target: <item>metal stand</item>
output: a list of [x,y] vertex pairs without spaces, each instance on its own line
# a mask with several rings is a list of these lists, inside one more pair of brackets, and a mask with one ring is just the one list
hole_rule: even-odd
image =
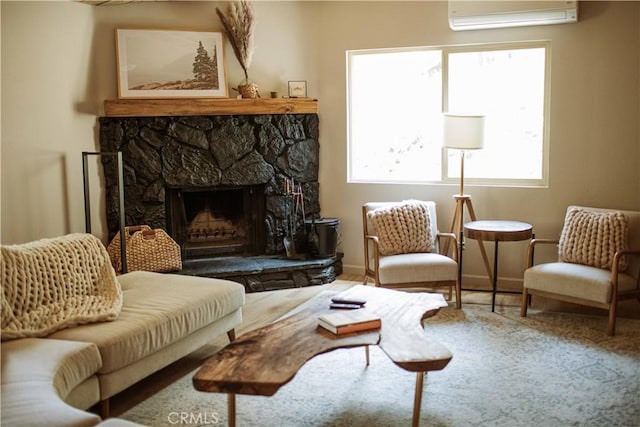
[[119,209],[120,219],[119,217],[120,233],[121,256],[122,264],[122,274],[127,272],[125,228],[124,192],[123,187],[124,185],[122,152],[82,152],[83,166],[84,195],[85,211],[85,228],[87,233],[91,233],[91,220],[90,197],[88,170],[88,156],[115,156],[117,159],[117,170],[118,168],[117,182],[119,201]]

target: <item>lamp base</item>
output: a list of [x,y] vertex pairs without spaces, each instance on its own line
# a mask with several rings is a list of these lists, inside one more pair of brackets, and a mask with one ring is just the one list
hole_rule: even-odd
[[464,209],[466,205],[469,213],[469,216],[472,221],[476,221],[476,217],[471,198],[471,196],[466,194],[458,194],[452,196],[456,202],[456,206],[452,220],[450,231],[451,233],[455,233],[457,238],[462,239],[462,235],[464,222]]
[[[464,237],[463,233],[464,221],[464,208],[466,204],[468,210],[470,219],[476,222],[476,217],[471,198],[471,196],[466,194],[453,195],[453,197],[456,201],[456,206],[452,220],[450,232],[456,234],[456,236],[459,240],[459,252],[458,256],[459,270],[459,282],[462,278],[461,265],[462,252],[464,248]],[[491,283],[493,282],[492,272],[483,242],[484,241],[478,240],[479,246],[488,275]],[[444,253],[447,254],[449,250],[449,245],[447,241],[444,248]]]

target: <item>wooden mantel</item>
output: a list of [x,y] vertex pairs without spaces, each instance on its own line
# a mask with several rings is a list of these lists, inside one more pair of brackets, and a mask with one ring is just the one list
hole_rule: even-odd
[[249,99],[207,98],[187,99],[180,98],[176,99],[129,99],[105,100],[105,115],[111,117],[179,116],[190,115],[246,115],[269,114],[313,114],[317,113],[318,100],[313,98],[267,98]]

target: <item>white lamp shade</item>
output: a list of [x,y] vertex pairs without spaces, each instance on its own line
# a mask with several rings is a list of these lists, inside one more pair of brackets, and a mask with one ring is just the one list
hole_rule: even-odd
[[469,150],[482,149],[484,140],[484,124],[485,116],[481,115],[472,115],[444,113],[444,146],[447,148],[463,150]]

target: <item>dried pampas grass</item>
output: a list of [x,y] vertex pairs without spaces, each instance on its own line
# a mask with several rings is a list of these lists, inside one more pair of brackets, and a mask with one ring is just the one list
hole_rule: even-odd
[[253,35],[255,15],[251,2],[246,0],[239,1],[230,3],[228,12],[225,14],[218,8],[215,9],[224,27],[235,54],[245,74],[245,79],[248,79],[248,69],[252,60],[254,46],[253,43]]

